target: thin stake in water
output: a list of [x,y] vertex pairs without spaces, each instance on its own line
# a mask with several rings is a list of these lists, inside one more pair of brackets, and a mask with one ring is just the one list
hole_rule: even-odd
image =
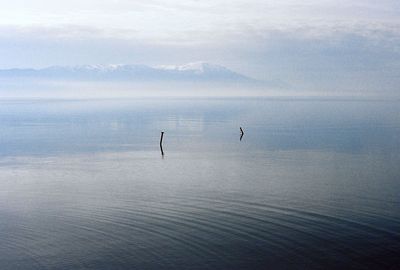
[[162,156],[164,156],[164,154],[162,144],[163,140],[164,132],[161,132],[160,144],[160,148]]

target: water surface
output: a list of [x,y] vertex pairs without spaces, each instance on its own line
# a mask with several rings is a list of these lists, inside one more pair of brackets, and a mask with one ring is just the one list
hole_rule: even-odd
[[[51,100],[2,100],[0,111],[0,269],[374,269],[400,269],[400,109],[399,102],[335,100],[220,99]],[[165,131],[163,158],[158,145],[161,131]],[[240,141],[239,126],[244,128],[245,134]]]

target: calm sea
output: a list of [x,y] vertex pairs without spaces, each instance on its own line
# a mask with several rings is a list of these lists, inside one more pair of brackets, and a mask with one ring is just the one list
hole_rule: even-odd
[[[400,269],[400,102],[339,100],[259,99],[165,99],[99,100],[0,100],[0,269],[295,269]],[[159,152],[160,131],[165,131],[163,143],[164,156]],[[243,128],[244,135],[241,139],[239,126]]]

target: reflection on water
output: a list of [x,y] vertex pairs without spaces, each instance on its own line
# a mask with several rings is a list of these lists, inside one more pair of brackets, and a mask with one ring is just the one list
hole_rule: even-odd
[[[361,269],[372,268],[395,269],[400,268],[400,168],[400,105],[394,102],[238,100],[161,100],[147,100],[67,101],[2,101],[0,109],[0,269],[306,269]],[[161,130],[165,132],[163,143],[165,158],[161,158],[159,144]],[[245,134],[241,141],[239,127],[243,127]]]

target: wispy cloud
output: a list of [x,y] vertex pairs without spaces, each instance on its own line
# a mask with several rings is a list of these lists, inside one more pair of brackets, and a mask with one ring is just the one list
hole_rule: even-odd
[[171,1],[151,0],[144,1],[134,0],[72,0],[66,1],[36,0],[30,1],[14,0],[3,3],[0,12],[0,68],[31,66],[41,67],[56,64],[62,65],[124,63],[164,64],[192,62],[201,59],[230,67],[243,73],[261,79],[275,79],[288,81],[297,86],[301,85],[319,87],[325,84],[331,87],[353,87],[355,80],[360,82],[358,88],[368,87],[373,88],[380,81],[384,85],[394,85],[399,74],[400,52],[400,2],[396,0],[358,0],[354,1],[336,0],[235,0]]
[[8,25],[18,27],[28,27],[59,29],[63,34],[67,31],[70,36],[76,35],[80,36],[82,32],[77,30],[91,29],[91,32],[106,34],[107,37],[124,38],[181,39],[189,40],[195,38],[191,33],[196,32],[207,34],[216,33],[217,37],[229,33],[248,28],[258,32],[267,32],[272,30],[291,31],[301,28],[312,28],[315,34],[340,28],[355,31],[360,29],[385,30],[396,28],[400,25],[400,6],[398,1],[386,0],[377,2],[370,0],[357,1],[331,0],[310,0],[301,2],[292,0],[271,1],[259,0],[227,0],[180,1],[176,0],[166,1],[153,0],[149,1],[106,0],[96,1],[92,0],[80,1],[75,0],[65,1],[40,0],[28,1],[14,0],[3,4],[0,13],[0,26]]

